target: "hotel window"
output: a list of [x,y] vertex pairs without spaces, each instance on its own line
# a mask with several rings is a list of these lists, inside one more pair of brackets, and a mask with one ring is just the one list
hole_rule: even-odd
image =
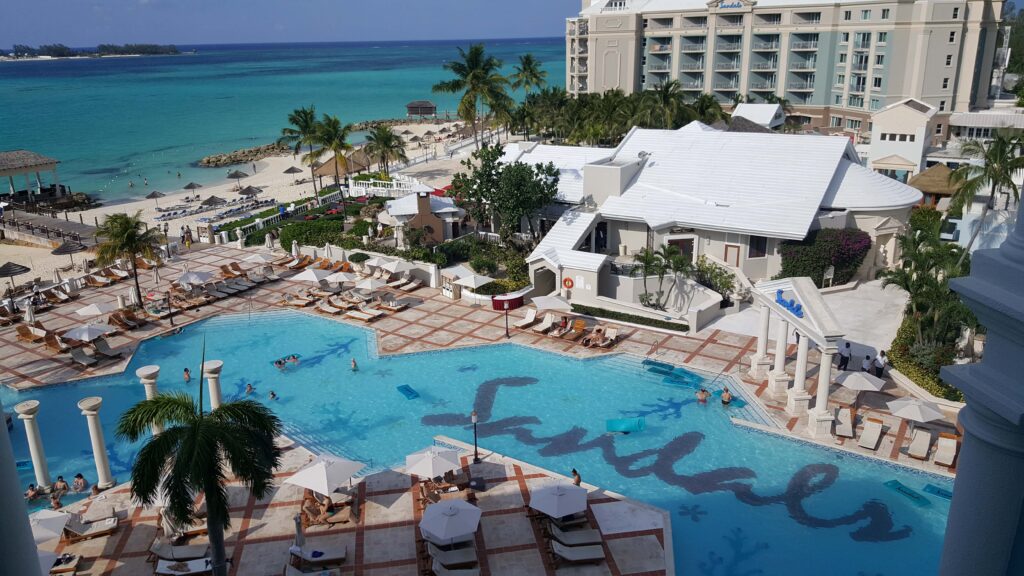
[[837,93],[834,97],[834,104],[837,105],[841,105],[842,101],[842,95],[838,94]]
[[945,66],[949,67],[950,66],[952,65],[952,55],[946,55],[945,60]]
[[875,58],[875,66],[883,66],[884,64],[884,55],[880,54],[877,54]]
[[836,86],[842,86],[845,82],[846,76],[843,74],[839,74],[836,78]]
[[887,32],[878,32],[877,39],[878,37],[878,43],[883,44],[887,42]]
[[949,78],[943,78],[942,83],[942,89],[948,89],[949,82]]
[[861,10],[861,20],[865,21],[871,19],[871,10]]
[[845,10],[843,14],[843,20],[846,21],[850,21],[852,18],[852,11],[848,10]]
[[873,110],[877,110],[881,107],[881,103],[879,99],[873,97],[870,101],[870,109]]
[[855,119],[848,119],[846,123],[847,129],[854,130],[859,130],[861,126],[861,120]]
[[952,15],[952,19],[958,19],[959,15],[959,12],[960,8],[958,7],[954,7],[953,10]]
[[937,124],[935,132],[936,135],[942,135],[943,133],[943,125],[941,124]]
[[838,63],[843,64],[847,62],[847,54],[842,52],[839,56]]
[[949,38],[948,42],[952,44],[956,42],[956,31],[951,31],[949,34]]
[[898,138],[899,141],[902,142],[906,142],[907,140],[907,135],[905,134],[900,134]]
[[767,254],[767,250],[768,238],[761,236],[750,236],[749,239],[748,254],[748,258],[764,258]]
[[914,142],[916,137],[914,134],[910,134],[909,136],[909,140],[910,142]]
[[838,116],[831,116],[830,119],[830,127],[834,128],[838,128],[841,127],[842,123],[842,118]]
[[890,9],[886,8],[883,8],[881,14],[881,19],[884,20],[888,20],[890,17]]
[[880,77],[874,77],[872,80],[872,84],[874,89],[881,89],[882,87],[882,78]]
[[944,100],[940,100],[939,103],[939,111],[941,112],[945,110],[946,106],[946,101]]

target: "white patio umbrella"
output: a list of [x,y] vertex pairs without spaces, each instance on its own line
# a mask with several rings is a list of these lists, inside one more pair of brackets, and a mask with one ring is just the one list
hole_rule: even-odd
[[107,324],[88,324],[73,328],[65,333],[63,337],[69,339],[90,342],[114,331],[113,327]]
[[408,271],[413,269],[413,266],[404,260],[393,260],[382,265],[382,268],[394,274]]
[[530,507],[551,517],[558,518],[578,513],[586,509],[587,489],[575,485],[560,483],[553,483],[530,491]]
[[359,278],[359,276],[353,273],[345,272],[337,272],[331,274],[324,279],[329,282],[339,283],[343,283],[356,282]]
[[284,482],[303,487],[324,495],[329,495],[337,488],[351,482],[351,478],[365,467],[363,463],[329,455],[322,455],[313,462],[298,471]]
[[486,284],[493,282],[495,280],[489,277],[474,274],[459,279],[454,282],[454,284],[470,288],[474,290]]
[[134,289],[135,288],[128,288],[126,294],[127,301],[131,303],[134,306],[138,306],[142,304],[138,300],[138,296]]
[[110,302],[102,302],[88,305],[75,311],[75,314],[85,317],[97,316],[111,312],[119,309],[116,303]]
[[289,278],[292,281],[307,282],[318,283],[325,279],[332,274],[330,271],[312,268],[307,268],[296,275]]
[[29,519],[35,543],[38,545],[60,537],[70,517],[67,513],[43,509],[31,514]]
[[434,478],[443,475],[447,472],[461,468],[458,453],[453,450],[433,446],[424,450],[406,456],[406,473],[424,478]]
[[474,533],[479,526],[479,522],[482,514],[479,508],[462,500],[447,500],[428,506],[424,512],[423,517],[419,525],[420,529],[429,533],[442,540],[452,539]]
[[845,371],[835,378],[837,384],[849,389],[859,391],[880,391],[885,385],[885,380],[865,372]]
[[571,311],[571,306],[562,296],[540,296],[532,299],[532,302],[539,311],[551,310],[549,311]]
[[49,576],[58,558],[56,553],[40,549],[37,549],[37,553],[39,562],[40,576]]
[[270,234],[266,234],[264,237],[264,247],[268,249],[273,249],[273,239]]
[[370,258],[364,262],[364,266],[376,267],[380,267],[384,266],[392,261],[382,257],[376,256]]
[[387,286],[385,282],[375,278],[367,278],[356,284],[355,288],[360,290],[364,290],[372,292]]
[[892,415],[904,419],[922,423],[942,419],[945,417],[937,405],[930,402],[926,402],[916,398],[902,398],[886,403]]
[[201,272],[185,272],[178,278],[177,282],[180,284],[189,284],[194,285],[203,284],[209,281],[213,277],[212,273],[199,271]]
[[278,258],[270,254],[259,252],[261,253],[255,253],[249,256],[244,259],[245,262],[259,263],[266,264],[271,263],[278,259]]

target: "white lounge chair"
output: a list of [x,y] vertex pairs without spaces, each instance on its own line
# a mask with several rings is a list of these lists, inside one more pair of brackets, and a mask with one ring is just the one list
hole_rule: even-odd
[[556,525],[549,522],[548,527],[553,538],[559,542],[567,546],[575,546],[600,545],[603,540],[599,531],[595,529],[563,530]]
[[176,561],[185,561],[203,558],[209,554],[210,548],[208,544],[175,546],[161,539],[155,539],[149,550],[149,561],[163,560]]
[[403,285],[398,288],[399,289],[406,292],[410,292],[414,291],[418,289],[423,285],[422,281],[417,279]]
[[605,560],[605,554],[602,546],[595,545],[587,546],[576,546],[572,547],[563,545],[556,541],[552,541],[551,544],[552,551],[558,560],[574,564],[589,563],[597,564]]
[[547,313],[541,323],[533,327],[532,329],[535,333],[539,333],[543,334],[550,330],[554,324],[556,320],[555,315],[551,313]]
[[873,451],[877,449],[881,438],[883,434],[883,421],[873,418],[867,418],[858,443],[860,447]]
[[447,568],[437,560],[435,559],[432,564],[431,569],[435,576],[479,576],[480,572],[480,568],[451,569]]
[[610,327],[605,331],[605,335],[604,339],[600,342],[596,344],[597,347],[604,348],[610,347],[612,345],[617,341],[618,337],[618,327]]
[[88,367],[97,364],[98,360],[89,356],[80,348],[71,348],[70,353],[71,357],[74,362],[83,366]]
[[448,551],[439,549],[435,544],[428,542],[427,547],[428,553],[434,560],[439,562],[446,567],[471,566],[477,564],[477,552],[475,547],[460,548]]
[[537,321],[537,310],[533,308],[529,308],[527,312],[525,317],[522,319],[513,323],[513,328],[524,329],[536,323]]
[[80,515],[72,514],[65,526],[63,535],[64,539],[67,543],[73,543],[79,541],[112,534],[118,527],[118,517],[108,517],[101,520],[90,522],[83,521]]
[[946,433],[940,433],[936,446],[934,458],[935,464],[948,467],[952,466],[956,459],[959,447],[959,439],[957,435]]
[[203,558],[186,561],[180,561],[158,560],[153,574],[163,576],[187,576],[205,574],[211,573],[211,558]]
[[854,422],[855,416],[853,412],[850,408],[835,408],[835,435],[838,437],[851,438],[855,438],[855,431]]
[[332,315],[336,315],[340,314],[344,312],[344,310],[332,306],[324,301],[320,301],[316,306],[316,310]]
[[284,574],[286,576],[305,576],[311,574],[315,576],[341,576],[341,571],[337,569],[323,570],[318,569],[314,572],[305,572],[287,563]]
[[908,450],[908,455],[919,460],[927,460],[931,445],[932,439],[931,431],[925,428],[917,427],[914,431]]
[[308,543],[300,548],[294,549],[290,552],[292,556],[298,558],[304,563],[312,565],[333,564],[346,562],[347,554],[347,545],[337,546],[318,547]]
[[345,313],[345,317],[351,318],[365,322],[371,322],[377,318],[374,316],[358,310],[351,310]]

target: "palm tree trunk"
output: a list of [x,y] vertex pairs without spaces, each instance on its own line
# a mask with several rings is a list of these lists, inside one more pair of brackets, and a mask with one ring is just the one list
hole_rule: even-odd
[[316,195],[317,189],[315,172],[314,163],[312,156],[313,151],[311,143],[308,147],[310,156],[310,165],[311,177],[313,186],[314,196]]
[[140,284],[138,278],[137,265],[134,253],[129,256],[131,260],[131,267],[133,275],[134,284],[136,295],[136,300],[141,307],[142,302]]
[[342,232],[345,233],[345,227],[347,216],[345,209],[345,191],[342,187],[340,179],[340,173],[337,161],[335,159],[336,184],[337,182],[339,194],[341,199],[342,215]]
[[208,537],[211,549],[211,569],[213,576],[228,576],[228,568],[225,547],[223,527],[219,519],[214,519],[213,515],[208,515],[206,520],[208,532]]

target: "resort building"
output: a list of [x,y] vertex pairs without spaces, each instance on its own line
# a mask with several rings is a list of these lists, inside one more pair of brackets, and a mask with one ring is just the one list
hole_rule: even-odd
[[423,234],[423,242],[429,245],[434,245],[461,236],[461,224],[465,214],[464,210],[456,206],[453,198],[439,196],[427,191],[418,192],[387,202],[385,210],[378,215],[378,220],[381,224],[395,227],[397,246],[402,247],[407,245],[407,235],[410,230],[421,230]]
[[[52,201],[70,194],[70,188],[60,184],[57,174],[57,165],[60,161],[28,150],[0,151],[0,179],[5,180],[6,187],[0,188],[0,200],[28,203],[43,201]],[[50,173],[50,185],[44,185],[41,173]]]
[[571,94],[602,92],[616,88],[631,93],[677,79],[691,97],[709,92],[726,104],[738,96],[760,100],[771,95],[786,99],[794,108],[793,120],[810,128],[829,129],[865,139],[871,131],[871,113],[910,97],[935,107],[945,136],[949,115],[988,106],[1002,2],[947,0],[827,3],[810,0],[732,0],[713,2],[690,0],[584,0],[580,14],[566,22],[566,86]]
[[[640,296],[659,280],[634,275],[634,255],[643,250],[672,245],[693,262],[702,256],[736,273],[741,287],[774,277],[781,271],[781,242],[802,239],[818,228],[856,228],[869,233],[873,245],[858,275],[869,279],[898,260],[896,237],[904,229],[911,208],[922,201],[921,192],[863,166],[849,140],[843,137],[719,131],[696,121],[676,131],[634,128],[615,150],[510,144],[505,155],[529,164],[552,161],[569,180],[559,184],[562,212],[549,231],[527,260],[537,295],[560,291],[575,303],[646,314]],[[669,314],[681,318],[689,316],[691,327],[706,323],[701,313],[715,314],[722,297],[687,279],[675,287]]]

